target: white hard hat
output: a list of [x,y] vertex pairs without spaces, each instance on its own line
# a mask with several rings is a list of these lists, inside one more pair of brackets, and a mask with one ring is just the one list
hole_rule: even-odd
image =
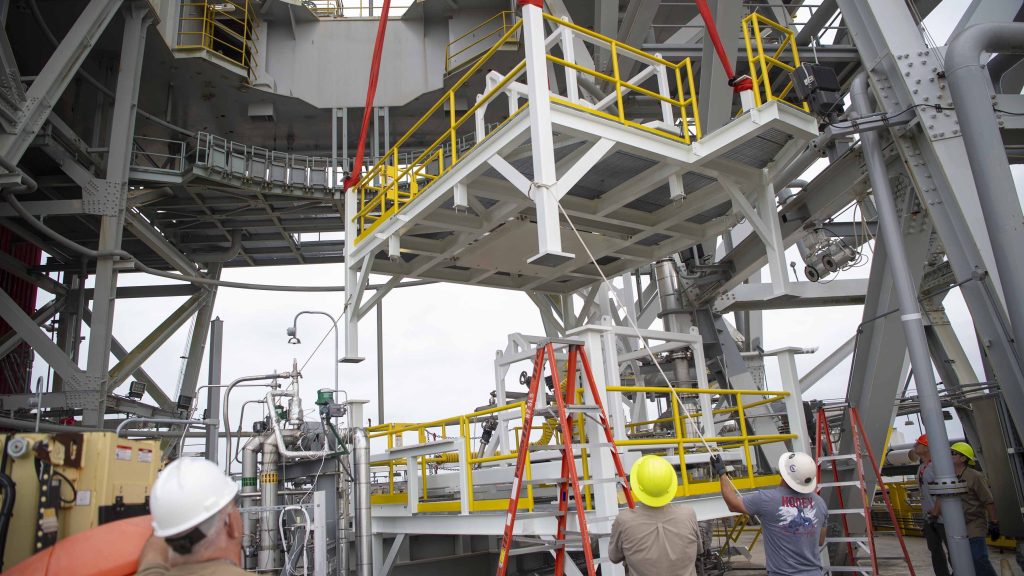
[[806,494],[814,491],[817,484],[817,466],[813,458],[803,452],[786,452],[780,456],[778,466],[783,479],[789,487],[798,492]]
[[223,473],[217,465],[203,458],[187,457],[174,461],[161,472],[154,483],[150,499],[150,506],[154,535],[163,538],[179,535],[196,527],[230,503],[238,492],[238,485]]

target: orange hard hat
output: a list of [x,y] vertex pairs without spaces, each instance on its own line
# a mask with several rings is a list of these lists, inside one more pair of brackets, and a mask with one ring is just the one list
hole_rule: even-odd
[[920,444],[927,447],[928,445],[928,439],[927,434],[921,434],[915,443]]

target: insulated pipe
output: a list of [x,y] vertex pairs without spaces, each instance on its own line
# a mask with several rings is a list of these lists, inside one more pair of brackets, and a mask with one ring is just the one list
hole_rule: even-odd
[[364,428],[353,428],[349,430],[350,441],[353,447],[354,499],[354,515],[356,550],[357,554],[356,571],[356,576],[373,576],[372,541],[372,531],[370,497],[370,451],[367,433]]
[[[260,544],[257,567],[258,571],[271,571],[280,568],[280,544],[278,532],[278,526],[280,511],[276,510],[268,510],[260,513]],[[278,497],[279,479],[278,470],[279,454],[275,443],[272,437],[268,436],[261,441],[261,472],[260,479],[261,507],[279,506]]]
[[161,418],[145,418],[140,417],[136,418],[129,418],[122,421],[116,428],[116,436],[123,437],[123,433],[130,425],[137,424],[175,424],[179,425],[183,424],[187,427],[193,425],[203,425],[209,427],[218,423],[216,419],[195,420],[185,419]]
[[[670,332],[687,333],[692,325],[692,320],[689,314],[682,311],[681,304],[678,293],[679,288],[674,263],[671,259],[661,259],[655,265],[656,278],[666,330]],[[684,358],[673,358],[673,364],[676,381],[681,382],[688,381],[690,368],[688,360]]]
[[[255,505],[256,498],[260,493],[257,487],[257,454],[261,449],[266,437],[252,436],[244,446],[242,454],[241,503],[243,508]],[[253,561],[252,549],[255,543],[258,522],[256,516],[248,512],[243,515],[243,534],[242,543],[244,568],[248,570],[255,568]]]
[[[270,373],[265,375],[253,376],[248,376],[237,379],[229,384],[226,389],[222,400],[223,406],[222,421],[225,428],[226,442],[226,446],[228,457],[225,463],[225,472],[229,474],[232,457],[231,438],[231,431],[229,421],[230,394],[235,387],[245,382],[250,382],[264,380],[274,380],[280,378],[291,378],[292,374],[289,372],[283,372],[279,374]],[[273,414],[273,405],[268,403],[268,410]]]
[[333,452],[329,447],[319,451],[294,450],[288,449],[285,441],[280,423],[277,416],[273,398],[285,396],[295,398],[294,392],[286,391],[279,391],[271,390],[266,394],[267,409],[271,419],[271,425],[277,444],[278,451],[284,458],[324,458],[333,454]]
[[[1007,304],[1024,291],[1024,267],[1020,266],[1020,247],[1024,245],[1024,216],[1006,155],[1000,152],[1004,146],[990,96],[991,81],[980,61],[982,53],[1024,53],[1024,23],[985,23],[971,26],[958,33],[949,44],[945,60],[946,75],[984,218],[989,234],[1004,298]],[[1007,310],[1017,351],[1024,356],[1024,306],[1008,305]]]
[[[889,180],[884,155],[876,132],[863,132],[861,136],[861,146],[875,200],[878,217],[879,235],[886,249],[889,272],[892,277],[920,403],[920,412],[929,440],[936,476],[934,491],[945,490],[962,486],[955,473],[950,453],[950,448],[917,296],[918,292],[910,273],[899,218]],[[946,532],[947,546],[954,574],[961,576],[975,575],[961,500],[957,493],[939,496]],[[857,115],[863,116],[871,113],[866,72],[860,72],[854,78],[850,92],[854,109]]]

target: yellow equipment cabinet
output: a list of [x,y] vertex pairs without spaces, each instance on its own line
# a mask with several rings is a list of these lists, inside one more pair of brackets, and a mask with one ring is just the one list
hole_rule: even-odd
[[0,435],[6,453],[3,460],[6,464],[5,471],[16,484],[14,513],[10,521],[3,566],[10,567],[60,539],[115,520],[148,513],[148,495],[161,464],[159,441],[128,440],[116,437],[113,432],[84,432],[78,433]]

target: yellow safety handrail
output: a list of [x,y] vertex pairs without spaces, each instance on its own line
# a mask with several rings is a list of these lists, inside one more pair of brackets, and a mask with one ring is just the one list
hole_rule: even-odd
[[[733,396],[736,406],[712,410],[712,414],[734,414],[739,423],[739,436],[716,436],[692,437],[685,434],[687,417],[679,411],[679,402],[671,401],[672,416],[643,422],[635,422],[625,425],[629,430],[643,425],[673,423],[672,437],[666,437],[615,439],[615,445],[622,447],[665,448],[674,449],[680,458],[681,483],[677,491],[677,497],[718,492],[718,483],[712,479],[695,483],[691,478],[683,457],[687,446],[701,448],[707,443],[716,443],[722,448],[742,447],[746,468],[746,477],[733,479],[737,488],[748,489],[769,486],[779,481],[778,475],[756,476],[753,468],[752,447],[795,439],[797,434],[775,434],[765,435],[749,434],[746,425],[746,409],[781,401],[790,393],[778,391],[710,389],[628,386],[607,386],[607,392],[671,395],[676,394]],[[744,397],[761,397],[765,399],[744,403]],[[701,412],[690,412],[689,418],[701,417]]]
[[[522,25],[520,21],[515,24],[469,69],[458,80],[391,148],[376,165],[363,175],[358,186],[359,210],[354,218],[359,234],[355,241],[361,241],[386,219],[395,214],[411,201],[416,195],[400,189],[402,184],[425,177],[425,185],[417,187],[420,193],[449,170],[459,159],[457,130],[510,82],[525,70],[525,61],[504,76],[502,80],[465,112],[459,115],[456,110],[456,93]],[[450,127],[407,166],[398,165],[399,150],[417,130],[445,105],[449,106],[448,122]],[[430,171],[432,162],[436,162],[436,173]],[[390,164],[393,172],[389,175],[387,169]]]
[[[460,474],[464,475],[468,492],[466,496],[470,512],[507,510],[509,498],[476,499],[473,487],[473,469],[480,464],[517,459],[517,450],[512,450],[508,453],[491,456],[475,456],[472,444],[471,426],[477,419],[502,412],[519,411],[519,418],[525,418],[525,401],[476,411],[472,413],[454,416],[417,424],[385,424],[367,428],[369,439],[386,438],[388,450],[396,447],[396,439],[407,433],[415,433],[418,443],[426,442],[431,429],[439,429],[438,437],[448,438],[448,427],[458,425],[458,439],[462,440],[465,459],[431,456],[419,457],[418,462],[421,484],[417,507],[419,512],[460,512],[461,500],[428,501],[428,464],[461,463]],[[395,491],[395,467],[406,466],[406,460],[386,459],[371,461],[371,467],[388,469],[388,492],[371,495],[371,502],[376,505],[405,504],[408,500],[408,493]],[[520,499],[520,508],[533,510],[533,485],[526,484],[526,497]],[[528,453],[526,461],[525,479],[531,479],[531,463]],[[407,469],[406,474],[416,473]]]
[[[460,36],[449,42],[445,49],[445,73],[451,73],[454,67],[452,61],[469,50],[484,43],[496,36],[505,34],[513,24],[518,21],[517,16],[512,11],[502,11],[487,19]],[[457,44],[473,35],[490,24],[497,24],[496,20],[500,20],[500,25],[465,46],[455,49]]]
[[[795,104],[785,99],[792,88],[792,79],[788,78],[786,83],[777,95],[773,92],[771,71],[776,68],[780,69],[781,73],[787,76],[800,65],[798,52],[793,31],[754,11],[742,20],[742,28],[754,91],[755,105],[760,106],[767,101],[778,101],[809,113],[809,105],[804,102]],[[782,39],[774,53],[770,56],[765,52],[763,29],[777,31],[782,35]],[[791,63],[782,61],[787,55]]]
[[[612,114],[558,97],[552,97],[552,101],[589,114],[595,115],[686,144],[692,143],[688,124],[692,116],[695,137],[698,141],[702,136],[691,62],[689,58],[674,63],[575,24],[545,13],[543,17],[555,27],[565,27],[580,35],[582,39],[611,52],[612,76],[547,53],[547,60],[571,70],[589,75],[609,83],[615,87],[615,94],[617,113]],[[626,119],[623,95],[630,91],[640,93],[677,108],[683,129],[677,134]],[[620,77],[621,62],[620,58],[623,52],[630,55],[633,59],[652,66],[662,67],[667,77],[668,71],[672,71],[672,78],[665,78],[670,87],[674,79],[676,98],[640,86]]]
[[256,64],[252,57],[256,50],[255,38],[257,29],[255,14],[250,0],[224,0],[215,4],[207,1],[201,2],[181,2],[179,10],[179,24],[177,48],[182,49],[200,48],[218,57],[245,68],[250,77]]
[[[397,213],[437,181],[483,140],[523,111],[528,102],[513,110],[497,126],[486,126],[473,142],[460,147],[459,129],[463,126],[525,72],[525,61],[520,62],[485,93],[477,97],[475,103],[464,112],[457,112],[458,92],[521,27],[522,21],[517,21],[512,25],[394,145],[377,163],[361,176],[356,192],[358,210],[353,220],[357,233],[355,243],[361,242],[383,222]],[[702,137],[692,65],[689,59],[674,63],[573,24],[544,14],[557,32],[560,27],[588,42],[611,50],[614,75],[609,75],[551,54],[546,54],[546,59],[564,70],[567,77],[580,73],[610,83],[615,91],[601,104],[585,104],[572,97],[550,96],[552,102],[685,144]],[[442,133],[411,162],[400,162],[402,148],[423,125],[446,105],[448,129]],[[631,92],[654,98],[663,106],[663,121],[654,125],[642,124],[627,115],[624,96]],[[620,61],[626,58],[643,64],[643,71],[630,78],[620,78]],[[613,100],[617,109],[614,114],[604,110]],[[658,86],[656,90],[644,84],[653,78]],[[672,124],[678,121],[682,126],[678,131]]]

